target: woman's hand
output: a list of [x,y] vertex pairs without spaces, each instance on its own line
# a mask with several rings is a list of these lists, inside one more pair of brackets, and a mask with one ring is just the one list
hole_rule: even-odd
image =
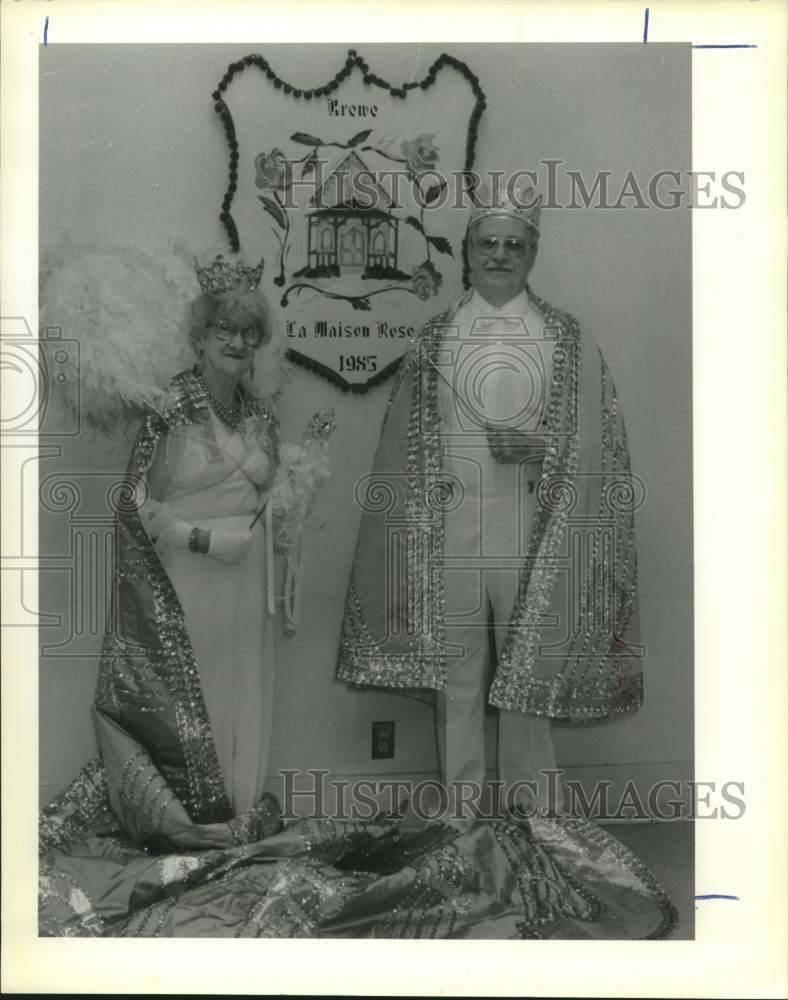
[[546,453],[546,439],[540,435],[532,432],[527,433],[516,430],[496,427],[488,423],[485,426],[489,448],[496,461],[503,464],[519,462],[543,461]]
[[233,564],[241,561],[247,556],[252,544],[252,532],[247,529],[235,531],[219,528],[212,528],[207,555],[227,564]]

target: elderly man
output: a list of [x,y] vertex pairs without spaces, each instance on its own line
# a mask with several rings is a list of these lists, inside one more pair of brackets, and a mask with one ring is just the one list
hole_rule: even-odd
[[485,701],[498,708],[498,772],[502,802],[516,815],[563,809],[550,720],[588,720],[638,708],[643,697],[637,657],[638,628],[632,494],[625,434],[613,383],[599,351],[581,334],[574,318],[539,299],[527,284],[538,250],[541,199],[530,188],[514,198],[477,198],[465,237],[471,289],[444,314],[428,324],[403,361],[384,420],[373,473],[357,490],[364,510],[349,587],[337,675],[350,683],[435,691],[438,752],[444,785],[443,820],[464,828],[478,814],[485,777]]

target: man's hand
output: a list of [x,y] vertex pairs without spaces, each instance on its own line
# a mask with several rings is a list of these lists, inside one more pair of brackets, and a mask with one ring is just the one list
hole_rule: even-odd
[[487,423],[485,427],[489,448],[496,461],[502,464],[543,461],[546,453],[546,440],[542,435],[535,432],[525,432],[508,428],[503,428]]

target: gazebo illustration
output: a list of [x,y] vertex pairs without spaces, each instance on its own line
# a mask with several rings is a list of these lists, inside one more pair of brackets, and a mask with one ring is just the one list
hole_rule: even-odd
[[324,179],[309,203],[311,211],[307,212],[308,226],[308,264],[293,277],[338,277],[345,274],[369,278],[408,280],[409,276],[400,271],[397,265],[399,220],[390,213],[396,206],[387,193],[376,181],[374,174],[355,151],[349,151]]

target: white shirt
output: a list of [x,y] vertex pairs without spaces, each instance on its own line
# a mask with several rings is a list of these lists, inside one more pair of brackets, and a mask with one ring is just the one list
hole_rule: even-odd
[[520,470],[517,463],[506,464],[496,462],[489,449],[485,424],[489,422],[499,429],[526,432],[536,432],[545,416],[551,372],[552,341],[546,337],[544,318],[530,300],[525,290],[501,307],[492,306],[475,289],[470,299],[458,311],[443,339],[439,367],[438,393],[444,468],[463,482],[468,497],[484,500],[514,495],[525,473],[532,479],[539,470]]

